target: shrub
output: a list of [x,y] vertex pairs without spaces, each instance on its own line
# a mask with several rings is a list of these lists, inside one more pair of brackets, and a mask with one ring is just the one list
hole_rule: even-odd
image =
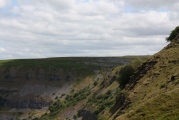
[[179,26],[178,26],[173,30],[172,30],[169,36],[169,37],[166,38],[167,41],[171,41],[176,37],[179,32]]
[[166,86],[166,84],[162,84],[160,87],[160,89],[167,87]]
[[75,120],[79,117],[76,115],[74,115],[73,118]]
[[51,113],[51,116],[53,112],[54,113],[63,109],[66,107],[73,105],[77,105],[75,104],[81,100],[86,99],[87,96],[90,95],[91,91],[90,93],[90,88],[88,87],[84,87],[86,88],[81,89],[78,91],[77,91],[70,95],[66,95],[65,99],[62,101],[58,100],[54,102],[54,103],[50,105],[49,109]]
[[63,94],[59,97],[61,98],[67,94]]
[[111,95],[112,91],[110,90],[109,89],[107,93],[105,94],[110,95]]
[[52,112],[52,113],[56,111],[62,107],[60,102],[54,102],[52,105],[51,104],[49,108],[50,112]]
[[95,86],[98,85],[98,81],[96,81],[92,84]]
[[22,112],[18,112],[18,115],[22,115],[24,113]]
[[73,89],[70,91],[72,93],[76,91]]
[[125,67],[121,69],[120,74],[119,81],[121,90],[122,89],[123,89],[128,82],[130,78],[130,77],[134,72],[134,68],[133,67],[128,65],[129,66],[125,66]]
[[91,96],[88,100],[87,103],[87,105],[94,106],[96,107],[96,110],[93,112],[97,115],[102,111],[105,109],[110,109],[108,108],[112,107],[113,104],[115,100],[113,96],[112,97],[112,92],[110,89],[106,94],[96,95]]

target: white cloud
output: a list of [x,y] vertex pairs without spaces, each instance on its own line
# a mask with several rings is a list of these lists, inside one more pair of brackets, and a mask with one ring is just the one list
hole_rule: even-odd
[[154,0],[147,0],[149,1],[141,0],[134,0],[136,1],[132,0],[127,0],[126,2],[125,0],[125,5],[130,5],[128,6],[133,7],[137,9],[152,9],[150,8],[157,9],[165,8],[169,9],[173,7],[171,6],[175,6],[174,5],[179,3],[179,1],[177,0],[168,1],[164,0],[156,0],[158,1]]
[[122,9],[118,8],[119,7],[115,5],[114,2],[110,1],[112,2],[109,2],[104,0],[101,0],[97,1],[92,1],[79,3],[76,7],[78,13],[83,15],[86,16],[96,16],[100,15],[107,16],[105,15],[111,16],[115,14],[118,14],[121,10]]
[[[150,3],[145,3],[144,1],[140,0],[135,3],[131,0],[127,1],[117,0],[91,0],[87,1],[81,0],[53,0],[49,1],[45,0],[15,0],[19,3],[10,7],[5,14],[0,12],[0,48],[3,48],[5,51],[0,50],[0,59],[17,58],[51,57],[66,56],[109,56],[113,55],[117,56],[122,55],[130,55],[153,54],[161,49],[166,45],[165,38],[178,23],[178,17],[179,15],[176,9],[168,7],[169,11],[163,11],[152,9],[165,6],[169,3],[164,1],[161,5],[155,6],[155,1],[147,1]],[[134,11],[126,12],[126,8],[131,7],[136,7],[140,6],[140,10],[138,11]],[[168,4],[173,6],[173,2]],[[146,11],[145,7],[149,8]],[[139,4],[143,4],[143,6]]]
[[6,50],[2,47],[0,47],[0,52],[4,52]]
[[72,9],[75,4],[75,0],[49,0],[51,1],[47,0],[41,0],[39,1],[43,4],[44,3],[53,8],[57,9],[58,10],[63,10],[61,11],[66,10]]
[[10,4],[10,0],[0,0],[0,9],[4,8]]

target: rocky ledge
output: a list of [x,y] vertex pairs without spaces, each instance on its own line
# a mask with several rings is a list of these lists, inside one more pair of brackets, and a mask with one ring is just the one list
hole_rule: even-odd
[[41,109],[45,107],[47,107],[53,102],[49,101],[41,101],[27,100],[13,100],[1,99],[0,102],[2,106],[15,108],[20,109],[26,108],[35,109]]

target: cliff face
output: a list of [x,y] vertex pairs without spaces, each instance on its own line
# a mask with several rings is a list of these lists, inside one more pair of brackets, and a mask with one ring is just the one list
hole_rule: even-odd
[[[121,106],[119,106],[118,110],[115,115],[110,119],[125,120],[123,119],[128,120],[153,119],[178,119],[179,107],[177,100],[179,100],[179,94],[175,94],[179,92],[179,40],[179,36],[177,36],[174,40],[159,52],[154,55],[151,57],[139,67],[130,79],[129,83],[126,85],[125,89],[126,97]],[[127,107],[124,106],[128,100],[130,100],[130,102]],[[121,101],[118,100],[116,100],[116,104]]]

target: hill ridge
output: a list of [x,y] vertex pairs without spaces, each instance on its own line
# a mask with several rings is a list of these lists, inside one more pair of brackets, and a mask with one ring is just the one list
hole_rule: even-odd
[[[179,83],[179,71],[178,73],[179,65],[179,58],[178,54],[179,48],[179,35],[177,35],[174,40],[165,47],[160,51],[152,56],[145,62],[140,66],[138,68],[129,81],[129,82],[126,86],[124,91],[127,91],[127,98],[126,96],[127,101],[130,100],[130,108],[129,106],[122,110],[119,110],[116,114],[115,118],[118,120],[126,120],[131,119],[129,120],[137,119],[135,120],[146,119],[160,119],[162,120],[162,118],[169,119],[179,118],[178,113],[179,113],[177,104],[172,104],[174,103],[172,102],[176,100],[171,99],[171,103],[169,100],[167,103],[172,105],[173,109],[167,108],[166,106],[166,109],[172,113],[170,114],[167,112],[166,116],[163,111],[163,115],[159,114],[158,115],[151,112],[151,113],[144,108],[140,107],[141,108],[137,107],[141,104],[149,102],[151,106],[156,103],[161,105],[161,106],[165,106],[165,102],[164,105],[162,103],[157,103],[157,101],[161,99],[163,95],[171,94],[171,95],[168,96],[173,96],[171,93],[174,93],[173,91],[178,91]],[[158,109],[154,109],[156,113],[162,113],[162,110],[159,110],[160,106],[159,106],[155,105],[159,108]],[[154,99],[153,102],[149,100]],[[153,108],[148,107],[151,109]],[[125,105],[125,100],[124,103]]]

